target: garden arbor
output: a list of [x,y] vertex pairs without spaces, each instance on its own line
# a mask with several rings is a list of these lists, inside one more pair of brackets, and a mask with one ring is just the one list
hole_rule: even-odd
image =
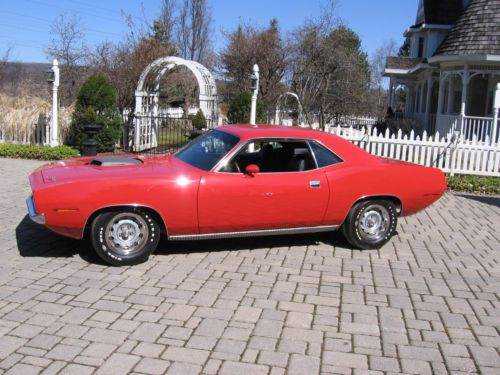
[[199,89],[199,108],[203,113],[210,127],[217,122],[218,117],[217,104],[217,92],[215,80],[208,69],[196,61],[186,60],[179,57],[171,56],[166,56],[158,59],[154,61],[145,68],[140,77],[135,94],[135,136],[134,149],[137,151],[156,147],[157,143],[156,132],[159,121],[159,113],[160,83],[163,76],[170,70],[178,66],[183,66],[192,72],[197,82]]
[[293,123],[285,124],[284,119],[284,115],[286,115],[286,109],[287,99],[290,98],[294,99],[297,103],[297,125],[304,125],[307,121],[299,98],[297,94],[292,92],[286,92],[279,96],[277,100],[276,108],[275,113],[275,117],[274,124],[291,125]]

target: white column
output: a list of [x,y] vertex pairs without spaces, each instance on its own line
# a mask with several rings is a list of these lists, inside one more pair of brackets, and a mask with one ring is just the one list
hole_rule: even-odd
[[494,111],[493,116],[492,132],[491,137],[491,144],[495,144],[496,143],[496,139],[498,132],[498,124],[499,116],[498,118],[500,107],[500,83],[498,83],[496,87],[496,90],[494,95],[493,110]]
[[445,81],[441,78],[440,78],[439,82],[439,86],[438,105],[437,114],[439,115],[443,114],[444,102],[445,85]]
[[259,68],[257,64],[254,64],[253,69],[253,75],[252,79],[256,79],[255,85],[253,88],[252,96],[251,101],[251,103],[250,124],[255,124],[256,122],[256,114],[257,100],[259,88]]
[[389,95],[389,107],[393,108],[394,102],[394,84],[393,77],[390,78]]
[[60,77],[59,78],[60,73],[57,59],[54,59],[53,62],[52,70],[54,73],[54,78],[52,90],[52,113],[50,135],[50,146],[54,147],[59,145],[58,136],[58,89],[59,85]]
[[468,65],[465,65],[464,74],[463,72],[462,81],[462,97],[461,110],[460,115],[465,116],[466,114],[466,105],[468,97],[468,92],[467,94],[468,89],[469,73],[469,69]]
[[420,90],[419,107],[418,113],[423,113],[424,109],[424,89],[425,85],[423,84],[422,83]]
[[432,93],[433,83],[432,78],[430,75],[427,79],[427,91],[426,95],[425,114],[425,127],[429,132],[430,114],[430,110]]
[[413,103],[412,111],[413,113],[417,113],[418,111],[418,101],[419,91],[418,84],[415,88],[414,92]]
[[466,64],[464,68],[464,71],[462,75],[462,90],[461,107],[459,121],[459,129],[461,134],[464,134],[464,118],[466,114],[466,109],[467,95],[469,76],[469,68],[467,64]]
[[454,77],[453,76],[449,76],[448,87],[447,107],[447,114],[451,114],[453,109],[453,101],[454,95],[453,88],[453,81]]

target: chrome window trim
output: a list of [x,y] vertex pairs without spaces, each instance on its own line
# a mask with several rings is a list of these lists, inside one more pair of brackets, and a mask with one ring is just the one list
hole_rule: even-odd
[[330,152],[340,160],[339,162],[332,164],[330,164],[324,167],[319,168],[319,166],[317,163],[316,156],[312,148],[310,148],[311,152],[313,155],[315,159],[318,169],[330,167],[330,166],[340,164],[345,162],[343,158],[341,158],[338,154],[333,151],[328,147],[321,142],[314,140],[310,140],[309,143],[316,143],[321,147],[325,148],[326,150]]
[[181,235],[176,235],[168,236],[169,240],[185,241],[190,240],[198,240],[221,239],[227,238],[250,237],[265,236],[294,234],[315,233],[337,230],[340,226],[338,225],[324,225],[322,226],[288,228],[270,229],[264,230],[242,231],[212,233],[201,234]]
[[42,225],[46,223],[45,215],[37,213],[33,198],[33,196],[29,196],[26,200],[29,216],[31,220],[38,224],[42,224]]
[[[214,167],[210,172],[220,174],[239,175],[243,175],[243,172],[224,172],[219,170],[224,167],[223,166],[225,160],[228,159],[228,162],[245,146],[251,142],[258,140],[281,141],[305,141],[315,161],[316,168],[305,171],[295,171],[273,172],[259,172],[258,174],[268,175],[277,174],[304,173],[321,170],[332,166],[342,164],[346,161],[338,155],[320,141],[315,139],[301,138],[287,137],[283,138],[275,137],[257,137],[255,138],[248,139],[238,145],[232,150],[223,158]],[[309,142],[315,142],[325,148],[339,158],[341,161],[337,163],[328,165],[324,167],[318,167],[318,165],[314,153],[310,147]]]

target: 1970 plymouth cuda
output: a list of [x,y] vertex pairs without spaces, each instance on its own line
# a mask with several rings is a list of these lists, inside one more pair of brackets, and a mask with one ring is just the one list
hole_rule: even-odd
[[445,176],[440,170],[373,156],[345,140],[328,133],[301,128],[264,125],[229,125],[219,127],[194,140],[175,154],[147,157],[132,155],[116,157],[83,157],[54,162],[39,168],[29,176],[33,194],[27,201],[30,218],[61,235],[79,239],[88,233],[97,254],[113,266],[144,262],[155,249],[161,232],[171,240],[188,240],[332,231],[340,228],[352,247],[363,249],[378,248],[387,242],[395,232],[398,217],[415,213],[436,201],[446,190]]

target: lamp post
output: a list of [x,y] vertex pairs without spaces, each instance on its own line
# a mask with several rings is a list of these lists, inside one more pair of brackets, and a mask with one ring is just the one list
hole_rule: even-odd
[[50,138],[49,142],[50,146],[54,147],[59,145],[58,136],[58,101],[57,94],[58,96],[59,78],[60,77],[58,63],[57,59],[53,59],[53,66],[46,72],[47,76],[47,81],[52,84],[52,114],[51,119]]
[[250,124],[256,124],[256,113],[257,101],[259,86],[259,68],[257,64],[254,64],[251,77],[251,86],[252,94],[251,101]]

